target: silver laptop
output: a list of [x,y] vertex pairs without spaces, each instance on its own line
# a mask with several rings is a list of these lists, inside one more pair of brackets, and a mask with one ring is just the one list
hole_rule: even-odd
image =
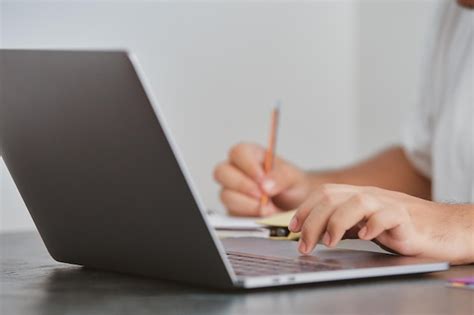
[[[202,202],[143,75],[135,59],[125,52],[0,50],[0,148],[4,160],[51,256],[58,261],[94,268],[222,288],[251,288],[348,279],[440,271],[448,268],[448,263],[371,252],[335,249],[319,249],[311,256],[299,256],[294,243],[255,238],[218,239],[208,223]],[[201,138],[203,149],[212,144]]]

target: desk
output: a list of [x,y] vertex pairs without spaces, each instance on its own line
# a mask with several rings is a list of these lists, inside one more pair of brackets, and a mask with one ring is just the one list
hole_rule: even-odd
[[474,314],[474,292],[463,289],[449,288],[445,286],[445,279],[474,274],[474,265],[455,267],[446,272],[426,275],[405,276],[397,278],[384,278],[349,281],[250,291],[227,292],[210,290],[157,280],[92,270],[72,265],[57,263],[48,254],[37,232],[0,234],[0,269],[0,314],[43,314],[47,315],[64,314],[194,314],[286,314]]

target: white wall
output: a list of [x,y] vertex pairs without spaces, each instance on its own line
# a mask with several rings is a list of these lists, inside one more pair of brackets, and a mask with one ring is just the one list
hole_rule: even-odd
[[[384,28],[394,26],[398,15],[407,13],[411,7],[415,10],[403,18],[403,27],[393,29],[393,36],[407,39],[407,46],[413,44],[414,53],[404,54],[391,82],[404,80],[404,85],[395,85],[391,95],[404,95],[405,103],[412,103],[413,94],[405,95],[404,89],[416,80],[417,69],[409,67],[418,63],[417,57],[422,45],[416,40],[423,35],[427,14],[421,11],[433,7],[433,2],[416,0],[403,2],[393,1],[385,6],[378,2],[332,1],[282,1],[148,2],[136,1],[124,2],[112,1],[97,3],[90,1],[73,2],[13,1],[3,2],[1,21],[3,46],[9,48],[126,48],[136,53],[141,62],[206,204],[213,208],[218,208],[217,189],[211,178],[213,165],[225,157],[229,145],[241,140],[265,142],[271,105],[277,97],[283,101],[282,121],[278,149],[281,154],[307,168],[335,167],[350,162],[394,136],[395,132],[384,127],[393,126],[403,110],[398,107],[377,111],[378,123],[365,130],[374,114],[371,108],[385,98],[383,92],[370,93],[370,85],[382,85],[371,69],[371,59],[365,57],[367,52],[375,51],[384,55],[377,64],[377,71],[393,69],[392,59],[398,56],[396,49],[386,52],[378,40],[390,43],[390,39],[383,38]],[[0,231],[33,228],[23,203],[5,169],[0,166],[2,186],[0,190]],[[379,23],[378,15],[391,16],[391,9],[395,10],[389,24]],[[409,68],[410,76],[404,76],[403,67]],[[373,138],[367,130],[380,135]]]
[[427,56],[428,50],[426,46],[428,39],[437,28],[436,19],[437,9],[441,2],[440,0],[362,0],[357,7],[358,33],[358,76],[357,85],[358,97],[358,154],[364,156],[380,149],[389,144],[398,142],[400,137],[400,124],[419,99],[419,86],[422,79],[423,67],[423,61]]

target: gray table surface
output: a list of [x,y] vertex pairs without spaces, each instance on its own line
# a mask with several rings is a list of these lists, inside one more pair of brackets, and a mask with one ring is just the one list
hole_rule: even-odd
[[446,278],[474,275],[474,265],[453,267],[449,271],[431,274],[337,282],[251,291],[217,291],[158,280],[92,270],[72,265],[57,263],[48,254],[37,232],[0,234],[0,314],[139,314],[342,314],[474,314],[474,291],[446,287]]

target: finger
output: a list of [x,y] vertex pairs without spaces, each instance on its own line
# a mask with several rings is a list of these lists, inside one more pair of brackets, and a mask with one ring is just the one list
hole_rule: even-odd
[[229,214],[239,216],[259,216],[260,211],[259,210],[260,207],[259,200],[256,199],[235,191],[226,189],[223,189],[220,194],[220,198],[223,203],[227,209]]
[[268,202],[265,206],[260,205],[260,201],[238,192],[230,190],[225,189],[221,191],[220,196],[221,200],[230,214],[237,216],[265,216],[277,213],[281,211],[281,209],[277,208],[272,202]]
[[295,214],[292,218],[289,223],[288,229],[292,232],[300,232],[303,225],[305,221],[313,209],[316,202],[317,196],[313,194],[299,206]]
[[357,226],[359,222],[371,216],[377,210],[376,203],[369,199],[370,197],[358,194],[353,196],[338,206],[334,211],[328,220],[328,223],[326,229],[327,236],[323,239],[323,243],[327,246],[332,247],[336,246],[342,238],[346,232],[352,228]]
[[344,234],[342,239],[358,239],[358,233],[363,226],[364,226],[366,222],[362,221],[361,221],[353,227],[351,228]]
[[336,185],[323,185],[313,192],[309,198],[304,202],[302,204],[298,209],[291,221],[290,220],[289,229],[293,232],[299,232],[301,229],[306,219],[309,215],[313,208],[324,208],[330,205],[336,206],[338,204],[351,197],[353,193],[353,189],[346,189],[348,188],[341,189]]
[[218,165],[215,169],[214,173],[214,177],[218,183],[220,183],[225,189],[234,190],[255,198],[261,198],[262,193],[258,185],[252,180],[247,176],[232,165],[226,162],[225,162]]
[[316,211],[311,211],[310,215],[306,219],[301,229],[300,242],[299,240],[298,250],[303,254],[309,254],[314,248],[321,237],[327,223],[327,221],[334,208],[331,204],[328,204],[321,208]]
[[265,173],[263,167],[263,163],[265,151],[262,147],[252,144],[242,143],[238,144],[231,149],[229,153],[229,161],[236,167],[248,176],[255,181],[259,183],[263,180]]
[[383,210],[374,213],[373,215],[368,218],[367,223],[359,232],[359,238],[366,240],[371,240],[377,237],[382,233],[387,230],[393,229],[397,227],[405,221],[405,216],[398,211],[392,210]]
[[300,181],[304,179],[304,173],[289,163],[278,158],[275,162],[274,169],[265,176],[262,182],[261,188],[267,195],[271,196],[275,196],[286,190]]

